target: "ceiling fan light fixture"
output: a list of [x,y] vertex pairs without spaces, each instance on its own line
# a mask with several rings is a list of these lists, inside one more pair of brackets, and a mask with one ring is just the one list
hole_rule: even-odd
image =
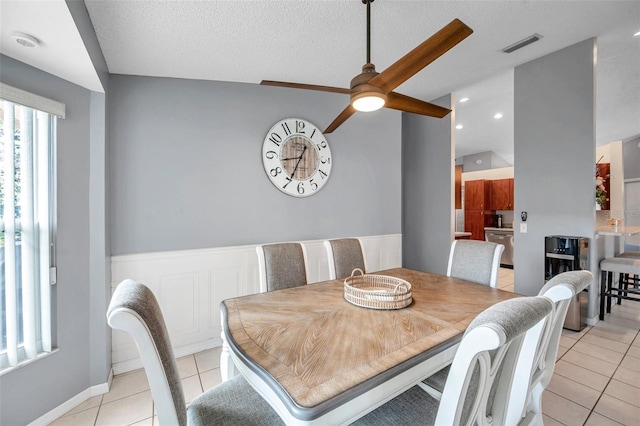
[[375,91],[373,92],[362,92],[357,94],[352,97],[352,105],[357,111],[364,112],[370,112],[375,111],[381,109],[385,105],[387,97],[384,93],[380,93]]
[[363,73],[355,77],[351,83],[351,104],[356,111],[367,112],[376,111],[384,106],[387,100],[387,93],[382,89],[368,83],[370,79],[374,77],[378,74],[372,64],[366,64],[363,68]]

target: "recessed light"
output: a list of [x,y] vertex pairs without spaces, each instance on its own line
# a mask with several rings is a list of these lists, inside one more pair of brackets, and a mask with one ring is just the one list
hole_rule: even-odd
[[38,47],[40,43],[39,40],[32,36],[24,33],[18,32],[13,32],[11,36],[17,43],[25,47],[31,48]]
[[640,31],[639,31],[635,33],[634,36],[640,36]]
[[468,101],[470,99],[467,97],[463,97],[465,98],[461,98],[459,102],[463,103]]
[[463,125],[462,124],[458,124],[457,126],[456,124],[456,129],[458,129],[458,130],[463,128]]
[[499,119],[503,117],[503,114],[501,113],[496,113],[494,116],[495,119]]

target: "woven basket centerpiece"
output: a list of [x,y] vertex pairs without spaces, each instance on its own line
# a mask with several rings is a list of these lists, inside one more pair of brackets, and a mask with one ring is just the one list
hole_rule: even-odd
[[364,274],[361,269],[355,268],[350,277],[346,278],[344,282],[344,298],[349,302],[355,305],[367,308],[384,310],[393,309],[400,309],[409,306],[412,302],[411,284],[405,280],[398,278],[382,275]]

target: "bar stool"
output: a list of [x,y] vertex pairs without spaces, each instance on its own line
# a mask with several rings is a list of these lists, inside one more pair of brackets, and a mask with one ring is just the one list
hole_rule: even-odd
[[[625,257],[619,256],[617,257],[603,259],[600,263],[601,274],[600,287],[600,312],[599,319],[604,321],[605,307],[605,296],[607,300],[606,312],[611,313],[611,297],[617,297],[619,305],[622,299],[636,301],[640,301],[640,290],[635,279],[632,283],[629,279],[621,279],[617,288],[613,288],[613,281],[614,273],[618,273],[622,277],[632,275],[640,275],[640,257]],[[630,283],[633,288],[629,288]]]
[[[620,283],[624,284],[626,290],[630,284],[636,288],[636,289],[640,288],[640,275],[620,274],[619,281]],[[625,251],[625,252],[618,254],[617,257],[627,258],[640,259],[640,251]],[[621,304],[621,300],[622,299],[618,298],[618,304]]]

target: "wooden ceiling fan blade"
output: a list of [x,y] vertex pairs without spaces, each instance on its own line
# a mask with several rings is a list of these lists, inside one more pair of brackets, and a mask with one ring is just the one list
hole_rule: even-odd
[[382,89],[387,92],[391,92],[400,85],[473,33],[472,29],[458,19],[455,19],[448,24],[436,33],[386,69],[370,80],[369,83]]
[[338,116],[327,128],[323,133],[332,133],[336,129],[357,111],[350,105],[342,111]]
[[282,87],[301,89],[312,90],[344,94],[350,94],[350,90],[342,88],[328,86],[316,85],[297,83],[285,82],[266,80],[262,80],[260,84],[262,85]]
[[443,118],[452,111],[451,110],[437,105],[420,100],[394,92],[392,92],[387,95],[387,101],[384,107],[412,113],[439,118]]

